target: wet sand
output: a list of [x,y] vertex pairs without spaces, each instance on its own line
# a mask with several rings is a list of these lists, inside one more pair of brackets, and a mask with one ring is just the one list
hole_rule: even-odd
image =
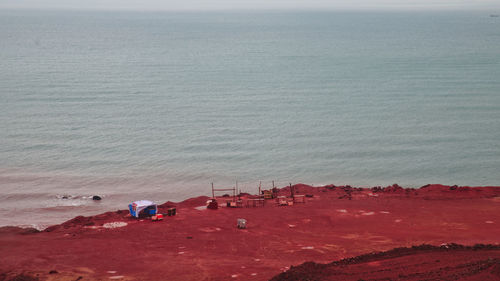
[[[222,208],[211,210],[203,208],[208,197],[197,197],[179,203],[167,202],[159,207],[164,214],[169,207],[177,207],[177,215],[158,222],[131,218],[126,210],[106,213],[91,217],[78,217],[63,224],[50,227],[41,232],[13,227],[0,228],[0,280],[10,280],[20,275],[48,280],[267,280],[307,261],[326,263],[370,253],[425,244],[437,246],[453,243],[464,245],[485,244],[498,245],[500,241],[500,187],[464,187],[435,185],[425,186],[418,189],[404,189],[396,185],[384,188],[361,189],[349,187],[295,185],[296,195],[304,195],[305,203],[297,203],[291,206],[278,206],[274,200],[267,200],[264,207]],[[437,257],[420,255],[421,271],[426,271],[426,261],[431,268]],[[465,263],[479,260],[478,255],[464,253],[460,260]],[[237,229],[236,222],[239,217],[248,220],[248,229]],[[281,188],[278,195],[290,196],[289,188]],[[242,198],[246,207],[245,201],[255,196],[247,195]],[[468,280],[480,280],[471,275]],[[372,275],[378,279],[382,275]]]

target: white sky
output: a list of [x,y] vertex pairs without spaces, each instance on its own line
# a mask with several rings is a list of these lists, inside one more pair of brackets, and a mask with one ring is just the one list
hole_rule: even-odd
[[22,8],[45,9],[80,9],[133,10],[222,10],[271,9],[380,9],[458,9],[462,10],[467,9],[473,9],[490,10],[497,13],[500,9],[500,0],[0,0],[0,8]]

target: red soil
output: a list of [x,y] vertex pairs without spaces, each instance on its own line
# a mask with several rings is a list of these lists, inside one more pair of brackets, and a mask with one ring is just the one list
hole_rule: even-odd
[[327,264],[320,264],[309,262],[302,264],[276,276],[270,281],[315,280],[362,280],[367,277],[378,280],[500,280],[500,245],[484,245],[480,244],[470,247],[454,244],[449,244],[438,247],[427,245],[416,246],[409,248],[398,248],[385,252],[368,254]]
[[[110,212],[91,217],[78,217],[60,225],[53,226],[40,233],[16,228],[0,228],[0,280],[77,280],[137,280],[267,280],[295,265],[310,261],[325,263],[363,254],[423,244],[440,245],[444,243],[456,243],[465,245],[484,244],[498,245],[500,241],[500,187],[455,187],[432,185],[416,189],[403,189],[398,186],[368,189],[329,186],[319,187],[295,185],[300,195],[308,194],[305,204],[296,204],[292,206],[278,206],[271,200],[263,207],[237,208],[221,208],[217,210],[199,210],[194,207],[205,206],[207,197],[194,198],[178,203],[167,202],[159,208],[165,213],[167,208],[175,205],[178,214],[158,222],[130,218],[127,211]],[[388,277],[406,279],[433,279],[436,275],[417,275],[422,274],[460,274],[464,272],[475,273],[461,276],[467,280],[498,280],[499,249],[479,250],[459,249],[451,254],[439,248],[407,254],[391,256],[378,255],[372,260],[349,264],[334,264],[328,270],[332,272],[344,268],[342,280],[354,278],[363,279]],[[239,217],[248,220],[248,229],[238,229],[235,222]],[[127,222],[128,226],[117,228],[103,228],[104,223]],[[318,275],[317,280],[338,280],[328,275]],[[282,188],[280,194],[289,195],[289,188]],[[461,266],[473,269],[462,271],[454,268]],[[400,267],[389,275],[379,274]],[[352,276],[344,274],[350,271],[354,272]],[[407,271],[404,267],[414,268]]]

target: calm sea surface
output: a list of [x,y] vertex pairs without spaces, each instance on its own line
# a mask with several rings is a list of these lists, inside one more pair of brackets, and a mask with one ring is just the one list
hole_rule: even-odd
[[[131,200],[150,199],[162,202],[209,194],[211,181],[218,187],[238,186],[244,191],[255,193],[260,180],[267,188],[273,179],[278,186],[300,182],[312,184],[345,184],[367,186],[394,184],[416,187],[429,183],[468,185],[500,185],[500,20],[485,13],[432,12],[424,13],[344,13],[338,12],[184,13],[80,12],[0,11],[0,225],[46,225],[63,221],[80,214],[86,215],[124,208]],[[87,197],[96,194],[104,196],[102,202],[94,202]]]

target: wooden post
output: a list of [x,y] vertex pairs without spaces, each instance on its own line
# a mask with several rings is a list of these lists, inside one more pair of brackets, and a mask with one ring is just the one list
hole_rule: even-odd
[[294,199],[294,190],[291,183],[289,183],[291,195],[292,199]]
[[258,195],[261,196],[261,180],[259,183]]
[[272,191],[272,197],[275,198],[276,197],[275,194],[275,188],[274,179],[272,182],[272,188],[271,193]]
[[215,198],[214,191],[214,189],[213,182],[211,183],[212,189],[212,198]]

